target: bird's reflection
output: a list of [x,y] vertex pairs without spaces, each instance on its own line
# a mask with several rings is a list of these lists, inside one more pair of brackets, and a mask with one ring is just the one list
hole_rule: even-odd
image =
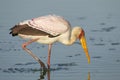
[[88,79],[86,80],[90,80],[90,72],[88,72]]
[[40,76],[38,80],[44,80],[47,75],[47,80],[50,80],[50,70],[46,69],[42,69],[40,72]]
[[[47,78],[47,80],[50,80],[50,72],[53,70],[47,69],[42,69],[40,72],[40,76],[38,80],[44,80],[45,78],[46,76]],[[90,72],[88,72],[87,77],[88,78],[84,80],[90,80]]]
[[[51,78],[51,74],[49,74],[53,71],[57,73],[57,71],[62,71],[60,70],[64,71],[67,71],[69,75],[70,74],[73,75],[71,74],[75,75],[73,73],[69,73],[70,67],[75,66],[73,67],[78,66],[75,62],[65,63],[63,63],[53,64],[55,68],[50,68],[49,70],[46,66],[39,68],[23,68],[23,66],[30,65],[38,64],[34,62],[29,62],[27,63],[19,63],[15,64],[15,67],[13,67],[5,69],[1,69],[0,71],[2,71],[8,73],[28,73],[33,72],[31,73],[35,72],[34,73],[36,72],[39,73],[40,76],[36,79],[39,80],[50,80]],[[90,80],[91,76],[90,77],[90,72],[89,72],[84,75],[86,75],[85,80]]]

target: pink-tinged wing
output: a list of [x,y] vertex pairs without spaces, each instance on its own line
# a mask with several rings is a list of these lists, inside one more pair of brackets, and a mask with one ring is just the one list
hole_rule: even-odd
[[62,18],[63,17],[52,15],[47,15],[49,16],[45,16],[36,18],[33,19],[28,21],[28,25],[33,28],[36,28],[37,29],[45,32],[55,36],[63,33],[67,31],[70,27],[70,26],[69,22]]

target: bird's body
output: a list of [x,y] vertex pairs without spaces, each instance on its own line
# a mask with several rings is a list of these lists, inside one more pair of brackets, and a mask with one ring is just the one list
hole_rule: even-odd
[[[66,39],[66,38],[69,39],[70,33],[70,28],[71,30],[69,22],[63,18],[59,16],[51,15],[47,15],[49,16],[45,16],[36,18],[30,20],[26,20],[22,22],[21,22],[17,25],[16,26],[18,27],[13,27],[15,28],[11,29],[16,31],[17,29],[17,33],[12,32],[14,33],[12,34],[19,34],[17,35],[23,38],[30,39],[39,38],[41,39],[36,42],[47,44],[50,44],[56,41],[61,41],[59,37],[63,36],[61,35],[66,35],[63,39],[67,40]],[[38,32],[45,32],[39,35],[39,33],[37,33]],[[28,27],[31,29],[27,30],[26,28],[26,26],[28,29]],[[30,32],[33,31],[31,32],[35,31],[33,35],[33,33]],[[30,31],[29,33],[27,32]],[[35,33],[36,31],[36,33],[35,35]]]
[[[30,54],[29,49],[26,48],[26,46],[33,42],[37,42],[45,44],[48,44],[49,46],[49,50],[48,53],[49,53],[48,57],[51,58],[49,57],[51,52],[51,48],[50,44],[51,45],[55,42],[60,42],[66,45],[70,45],[74,43],[78,38],[81,39],[81,38],[83,39],[84,37],[84,40],[80,40],[83,42],[82,47],[84,47],[86,49],[85,52],[88,59],[89,57],[88,61],[89,62],[90,62],[90,58],[88,54],[88,52],[84,36],[84,32],[82,28],[78,27],[76,27],[72,29],[71,30],[71,26],[69,22],[62,17],[54,15],[47,15],[49,16],[44,16],[36,18],[34,18],[30,20],[26,20],[22,22],[21,22],[17,25],[16,25],[12,28],[11,29],[10,35],[11,33],[14,36],[18,35],[19,36],[25,39],[28,39],[31,40],[27,42],[22,45],[23,49],[27,51]],[[37,56],[33,55],[32,54],[33,58],[34,58],[38,61],[39,60],[35,58]],[[48,59],[48,64],[50,67],[50,59]]]

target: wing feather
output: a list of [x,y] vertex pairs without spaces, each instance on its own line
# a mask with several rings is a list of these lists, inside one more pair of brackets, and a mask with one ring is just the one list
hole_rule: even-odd
[[70,25],[69,22],[62,17],[54,15],[47,15],[49,16],[44,16],[36,18],[29,20],[23,21],[25,22],[19,23],[22,24],[27,23],[30,27],[43,31],[50,34],[54,36],[59,35],[65,32],[69,29]]

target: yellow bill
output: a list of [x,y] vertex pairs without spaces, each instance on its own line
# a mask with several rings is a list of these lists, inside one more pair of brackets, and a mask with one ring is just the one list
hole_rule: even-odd
[[80,42],[82,47],[83,48],[87,58],[89,65],[90,63],[90,54],[89,56],[87,45],[84,33],[83,29],[81,35],[79,35]]

